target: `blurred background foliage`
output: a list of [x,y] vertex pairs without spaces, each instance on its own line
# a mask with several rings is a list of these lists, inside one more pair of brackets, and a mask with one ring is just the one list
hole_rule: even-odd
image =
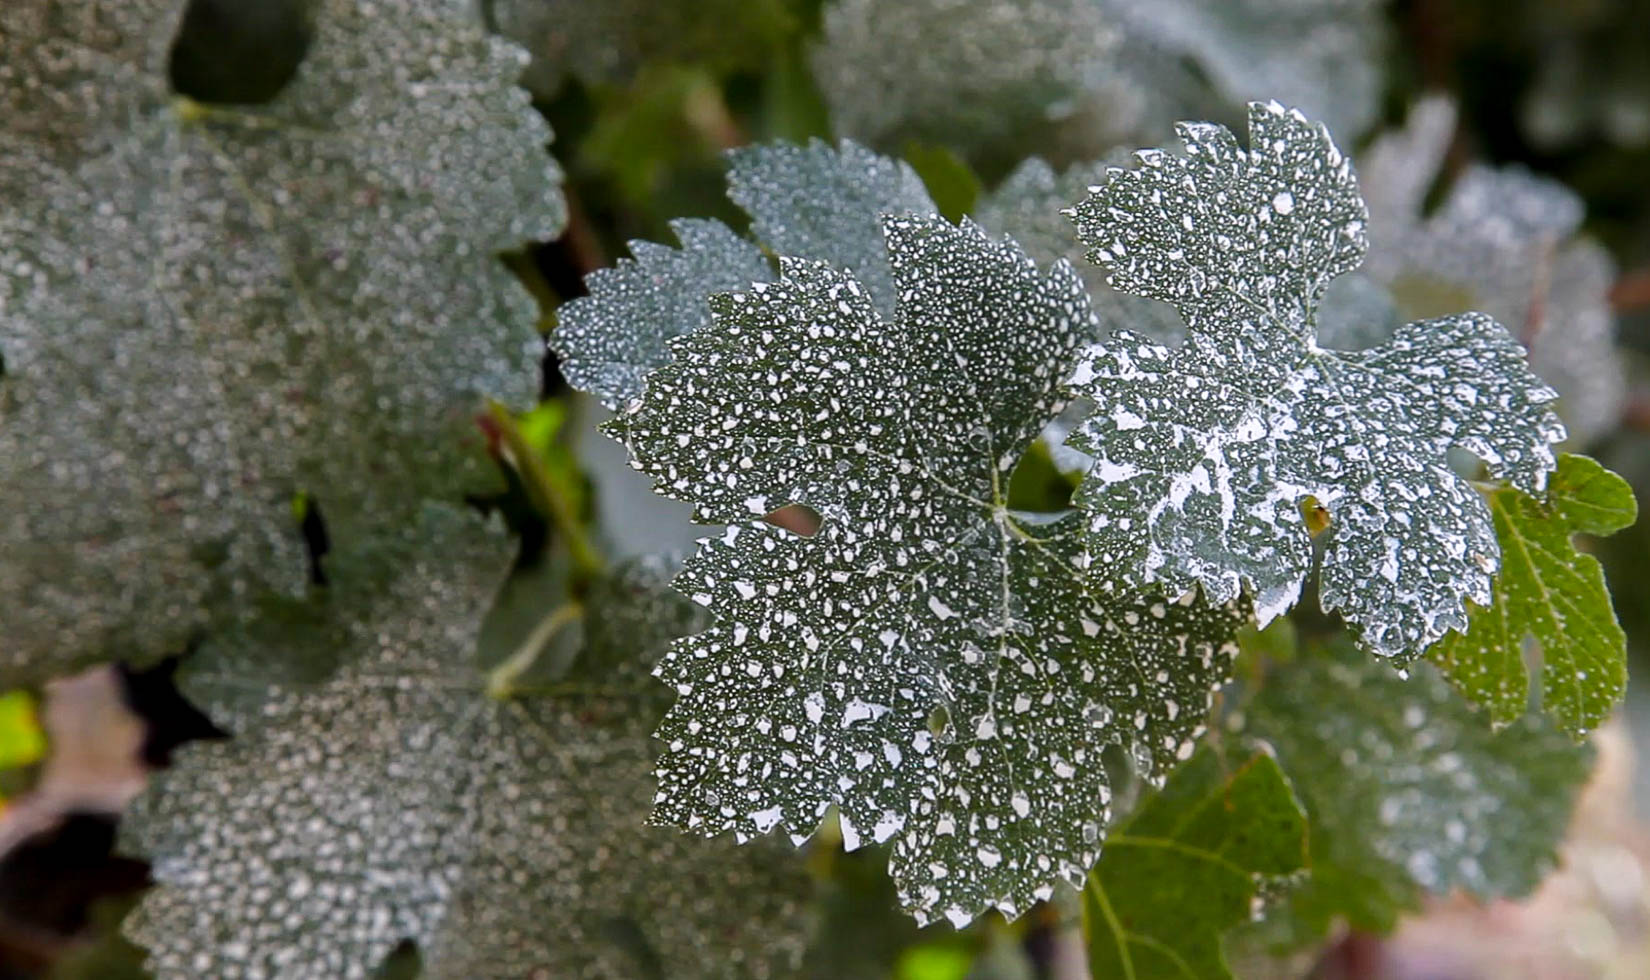
[[[1598,304],[1617,337],[1604,351],[1624,390],[1582,446],[1650,492],[1650,0],[910,0],[468,0],[485,23],[532,53],[522,81],[553,128],[572,218],[563,238],[505,258],[539,299],[548,333],[558,305],[583,293],[582,277],[626,254],[628,240],[671,241],[669,219],[716,217],[740,230],[749,220],[724,196],[723,151],[754,141],[853,138],[911,162],[948,218],[973,212],[1026,157],[1041,156],[1057,171],[1165,140],[1178,117],[1240,123],[1245,100],[1274,97],[1326,120],[1354,161],[1404,126],[1425,97],[1444,95],[1454,104],[1436,169],[1416,177],[1425,214],[1437,216],[1472,166],[1517,167],[1570,188],[1583,235],[1607,251],[1606,278],[1575,304]],[[98,706],[75,717],[97,719],[90,735],[39,721],[36,692],[0,695],[0,796],[42,792],[42,753],[71,754],[84,742],[102,747],[94,791],[80,787],[47,824],[25,826],[0,864],[0,976],[139,977],[138,955],[112,928],[144,878],[142,866],[109,855],[112,825],[133,785],[179,741],[213,733],[167,686],[165,666],[145,674],[101,670],[42,696]],[[992,915],[964,933],[919,929],[895,911],[881,853],[844,854],[825,842],[812,851],[826,937],[807,964],[809,976],[949,980],[1070,976],[1073,909],[1050,906],[1009,926]],[[537,480],[550,480],[620,553],[686,546],[694,536],[683,511],[653,500],[625,474],[616,449],[589,434],[594,407],[573,396],[548,359],[541,408],[513,423]],[[264,102],[300,70],[307,31],[303,0],[195,0],[172,55],[176,89],[204,102]],[[1650,672],[1650,577],[1639,573],[1650,531],[1644,523],[1601,544],[1639,678]],[[1319,976],[1419,976],[1443,961],[1352,934],[1317,959],[1288,965]],[[512,475],[511,489],[493,502],[524,539],[521,580],[561,576],[531,480]],[[1480,264],[1513,263],[1482,302],[1539,311],[1562,291],[1534,260],[1510,259],[1491,242]],[[1014,478],[1016,503],[1036,509],[1060,506],[1072,480],[1042,447]],[[1650,744],[1650,690],[1637,680],[1626,711],[1632,743]],[[1638,817],[1627,831],[1597,830],[1600,861],[1645,835]],[[1612,788],[1615,813],[1648,795],[1628,764]],[[1564,220],[1541,212],[1529,224],[1551,230],[1550,253],[1573,240]],[[501,645],[515,640],[507,591],[491,626]],[[1641,882],[1629,899],[1650,934],[1650,905]],[[1621,945],[1629,926],[1607,908],[1602,927]],[[407,950],[384,975],[414,975],[417,951]],[[1464,936],[1483,925],[1453,920],[1448,907],[1437,916]],[[1399,308],[1437,298],[1406,296],[1393,274]],[[1244,961],[1243,976],[1286,969]],[[1428,976],[1495,976],[1470,970]]]

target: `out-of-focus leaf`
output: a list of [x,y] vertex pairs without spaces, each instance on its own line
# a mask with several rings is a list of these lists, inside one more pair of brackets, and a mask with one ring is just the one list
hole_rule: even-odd
[[1455,109],[1446,97],[1432,97],[1416,105],[1405,128],[1385,135],[1373,144],[1360,167],[1360,180],[1370,207],[1370,251],[1364,273],[1389,288],[1404,316],[1436,316],[1464,305],[1484,311],[1503,323],[1528,349],[1532,369],[1560,393],[1557,407],[1575,443],[1581,446],[1615,426],[1626,394],[1622,363],[1615,346],[1616,324],[1608,296],[1616,271],[1607,251],[1578,231],[1583,217],[1583,200],[1561,184],[1515,167],[1470,166],[1457,178],[1434,213],[1423,216],[1423,204],[1441,166],[1455,128]]
[[944,144],[976,159],[1070,114],[1103,74],[1118,36],[1095,0],[1053,0],[1032,4],[1011,4],[988,0],[837,0],[825,9],[823,35],[813,57],[814,70],[839,135],[894,150],[910,139]]
[[1487,504],[1447,463],[1451,447],[1468,449],[1488,463],[1492,474],[1532,493],[1542,488],[1564,429],[1547,405],[1556,396],[1530,372],[1518,343],[1487,315],[1462,314],[1408,324],[1384,345],[1364,351],[1335,351],[1318,344],[1315,310],[1328,282],[1357,266],[1365,254],[1366,211],[1351,169],[1324,129],[1290,109],[1253,104],[1248,151],[1223,126],[1181,124],[1186,156],[1143,150],[1139,170],[1117,171],[1074,210],[1078,229],[1117,289],[1173,302],[1189,325],[1190,337],[1176,349],[1125,331],[1086,351],[1072,379],[1072,392],[1096,403],[1069,441],[1096,460],[1073,500],[1087,514],[1091,572],[1107,588],[1179,593],[1199,585],[1217,602],[1251,589],[1261,626],[1294,605],[1313,563],[1312,531],[1301,505],[1311,499],[1329,521],[1318,596],[1325,610],[1339,610],[1369,649],[1400,662],[1413,659],[1448,630],[1466,626],[1465,599],[1487,605],[1499,553]]
[[[1077,566],[1072,521],[1006,510],[1007,477],[1059,402],[1057,382],[1094,326],[1081,285],[1066,265],[1044,274],[1018,248],[934,216],[902,215],[883,219],[896,313],[888,320],[856,277],[824,262],[784,259],[780,281],[711,298],[712,323],[672,342],[673,361],[651,375],[642,398],[607,425],[665,496],[693,502],[699,520],[735,524],[688,561],[677,586],[719,616],[710,630],[675,643],[658,672],[681,695],[661,726],[659,819],[704,834],[762,835],[777,827],[805,839],[834,804],[850,851],[863,840],[892,841],[892,869],[904,905],[924,921],[944,916],[961,925],[991,906],[1016,915],[1064,881],[1079,883],[1099,852],[1110,789],[1099,757],[1107,744],[1123,745],[1156,778],[1190,755],[1214,688],[1225,681],[1244,609],[1091,591]],[[806,505],[824,517],[820,531],[806,539],[760,521],[791,502]]]
[[1308,117],[1322,120],[1335,132],[1349,138],[1368,130],[1379,108],[1384,26],[1380,0],[1097,0],[1123,32],[1124,48],[1147,44],[1156,60],[1189,59],[1212,81],[1227,106],[1274,99],[1299,108]]
[[1364,930],[1388,931],[1400,913],[1417,908],[1422,893],[1445,894],[1457,887],[1481,899],[1528,894],[1553,866],[1576,796],[1590,769],[1592,752],[1538,717],[1528,716],[1495,733],[1428,663],[1417,664],[1407,679],[1347,647],[1315,651],[1268,675],[1264,686],[1238,717],[1242,731],[1271,743],[1307,810],[1310,822],[1310,876],[1267,923],[1271,941],[1291,945],[1315,940],[1338,919]]
[[494,253],[559,230],[563,213],[545,127],[512,84],[520,53],[483,35],[456,0],[323,0],[315,11],[312,40],[294,78],[269,102],[256,106],[201,106],[169,91],[166,55],[185,0],[16,0],[0,10],[0,355],[0,606],[6,609],[0,669],[13,678],[54,674],[91,659],[175,652],[219,610],[267,590],[301,595],[309,566],[289,502],[306,490],[320,502],[334,540],[365,536],[414,512],[423,496],[457,499],[493,478],[471,421],[485,394],[519,404],[533,395],[538,354],[532,305]]
[[533,57],[523,81],[541,98],[551,98],[569,75],[588,83],[628,84],[646,64],[700,65],[716,72],[760,68],[800,26],[798,4],[787,0],[483,0],[493,29],[523,45]]
[[1117,977],[1213,980],[1232,977],[1220,944],[1226,930],[1249,919],[1260,877],[1288,874],[1303,866],[1307,850],[1306,816],[1275,760],[1264,753],[1236,763],[1207,748],[1180,769],[1127,821],[1111,832],[1102,859],[1089,876],[1084,892],[1084,919],[1091,975],[1098,980]]
[[[342,648],[330,654],[347,665],[320,686],[275,686],[254,716],[238,709],[239,730],[229,742],[189,746],[136,804],[123,828],[129,840],[151,858],[158,884],[127,923],[130,934],[150,949],[150,967],[161,977],[286,975],[365,978],[402,939],[417,941],[426,977],[640,977],[668,962],[671,976],[768,976],[796,959],[806,938],[806,877],[784,847],[741,851],[645,827],[653,752],[647,733],[669,693],[646,675],[667,639],[699,622],[694,608],[664,588],[662,573],[652,565],[627,566],[599,584],[587,602],[584,651],[549,691],[501,700],[489,697],[473,648],[478,622],[509,558],[508,542],[464,514],[430,510],[410,552],[400,554],[396,591],[375,607],[353,611],[323,638]],[[274,620],[262,645],[278,649],[288,626]]]
[[1573,534],[1608,535],[1631,525],[1637,518],[1637,504],[1627,482],[1588,457],[1563,455],[1544,498],[1535,498],[1513,488],[1496,490],[1489,500],[1504,558],[1490,605],[1472,610],[1467,633],[1447,635],[1428,655],[1465,696],[1480,705],[1497,725],[1513,722],[1525,712],[1530,683],[1524,657],[1524,639],[1529,635],[1539,643],[1542,656],[1542,709],[1573,735],[1583,735],[1603,721],[1624,695],[1627,681],[1626,638],[1613,612],[1603,570],[1596,558],[1575,550]]

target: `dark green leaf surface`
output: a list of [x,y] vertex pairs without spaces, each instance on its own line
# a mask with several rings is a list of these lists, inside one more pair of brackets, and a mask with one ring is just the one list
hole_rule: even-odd
[[[786,847],[743,851],[642,826],[653,790],[650,728],[669,692],[646,675],[667,640],[699,619],[692,606],[665,589],[658,568],[625,566],[589,596],[584,652],[549,693],[509,700],[489,698],[473,647],[482,613],[509,560],[509,542],[467,515],[432,510],[401,564],[396,589],[376,606],[356,609],[330,636],[345,667],[321,685],[275,686],[232,741],[190,746],[134,806],[124,826],[129,842],[151,858],[158,883],[127,924],[159,977],[367,977],[403,939],[417,941],[426,977],[636,978],[668,960],[672,977],[767,977],[791,968],[806,941],[808,880]],[[274,621],[262,646],[280,649],[288,625]]]
[[1587,456],[1563,455],[1543,499],[1509,487],[1495,491],[1489,501],[1503,558],[1490,605],[1472,610],[1467,633],[1447,635],[1428,655],[1467,698],[1481,705],[1495,724],[1507,724],[1524,713],[1530,683],[1524,657],[1524,638],[1534,637],[1542,653],[1542,708],[1571,734],[1582,735],[1602,722],[1624,695],[1627,681],[1626,636],[1616,619],[1599,561],[1575,550],[1574,534],[1608,535],[1631,525],[1637,518],[1636,500],[1627,482]]
[[1110,834],[1101,860],[1089,876],[1083,899],[1090,973],[1096,980],[1166,978],[1209,980],[1232,977],[1220,944],[1223,932],[1250,918],[1260,876],[1284,875],[1302,867],[1307,853],[1306,816],[1274,759],[1264,753],[1236,763],[1207,748],[1180,769],[1134,815]]
[[[644,397],[609,425],[662,494],[694,503],[700,520],[735,525],[688,561],[677,586],[718,615],[714,627],[674,645],[658,672],[681,696],[663,722],[658,819],[708,835],[810,834],[834,804],[848,844],[893,841],[892,870],[904,904],[924,920],[943,916],[962,924],[990,906],[1017,914],[1062,880],[1078,884],[1099,852],[1109,793],[1099,753],[1110,742],[1123,745],[1157,778],[1192,751],[1213,690],[1227,675],[1244,609],[1103,594],[1084,584],[1070,520],[1007,511],[1008,474],[1058,405],[1057,381],[1094,325],[1081,285],[1067,265],[1042,274],[1017,248],[933,216],[884,219],[897,311],[885,320],[858,279],[825,263],[786,259],[780,281],[712,298],[713,323],[672,343],[673,362],[651,375]],[[790,502],[811,506],[825,521],[808,539],[759,521]]]
[[521,403],[537,386],[534,308],[494,253],[559,231],[563,213],[545,127],[513,84],[521,54],[483,35],[457,0],[325,0],[316,5],[312,41],[295,77],[266,105],[206,108],[169,91],[166,55],[185,0],[13,0],[0,10],[0,378],[0,606],[7,610],[0,671],[14,678],[53,673],[92,659],[176,652],[221,609],[268,590],[299,596],[307,585],[307,560],[290,501],[303,492],[319,500],[334,540],[363,536],[415,513],[422,496],[456,499],[492,479],[470,420],[485,395]]
[[1592,752],[1536,716],[1527,716],[1496,733],[1428,663],[1417,664],[1408,679],[1348,648],[1313,652],[1268,673],[1264,687],[1240,714],[1242,731],[1270,742],[1307,810],[1310,819],[1311,873],[1274,924],[1273,939],[1293,943],[1313,941],[1340,918],[1365,930],[1388,931],[1400,913],[1417,908],[1423,893],[1444,894],[1457,887],[1479,898],[1516,897],[1529,893],[1553,866],[1577,795],[1590,769]]
[[1117,289],[1174,303],[1188,324],[1189,339],[1173,348],[1123,331],[1086,351],[1072,379],[1072,393],[1091,399],[1097,408],[1073,433],[1069,444],[1097,459],[1073,501],[1089,515],[1087,543],[1098,579],[1121,592],[1155,587],[1174,595],[1199,585],[1217,602],[1250,590],[1262,625],[1295,604],[1313,563],[1312,537],[1301,510],[1310,501],[1327,510],[1330,523],[1318,594],[1325,610],[1339,610],[1368,649],[1398,661],[1410,661],[1446,632],[1466,626],[1465,599],[1487,605],[1499,552],[1486,502],[1448,463],[1451,447],[1469,450],[1487,463],[1492,474],[1532,493],[1542,488],[1564,429],[1548,405],[1557,396],[1529,371],[1521,346],[1487,315],[1463,314],[1407,324],[1390,341],[1368,350],[1336,351],[1319,345],[1315,310],[1328,282],[1362,262],[1367,214],[1350,166],[1322,127],[1276,104],[1251,106],[1249,150],[1222,126],[1182,123],[1185,156],[1142,150],[1138,170],[1117,170],[1073,212],[1079,232]]

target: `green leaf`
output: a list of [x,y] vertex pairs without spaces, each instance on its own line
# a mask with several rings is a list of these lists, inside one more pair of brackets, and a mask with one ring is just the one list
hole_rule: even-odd
[[485,36],[448,0],[326,0],[315,6],[312,41],[295,77],[267,104],[229,107],[194,104],[169,90],[166,53],[186,0],[16,0],[0,16],[0,270],[0,503],[0,605],[8,610],[0,672],[39,678],[94,659],[176,652],[219,613],[267,590],[300,596],[308,586],[308,563],[290,502],[306,490],[321,505],[334,541],[369,534],[403,520],[425,496],[455,500],[495,480],[471,420],[486,395],[525,403],[537,387],[533,304],[494,255],[560,229],[563,213],[545,127],[513,84],[518,54]]
[[[709,323],[708,296],[772,279],[772,271],[760,249],[715,220],[689,220],[672,222],[680,250],[645,242],[630,242],[633,258],[587,276],[588,296],[573,300],[560,309],[560,322],[551,339],[569,383],[598,397],[608,407],[617,411],[642,394],[644,376],[669,361],[668,341]],[[754,233],[775,252],[831,261],[875,284],[880,304],[891,310],[894,301],[887,258],[882,245],[880,216],[887,213],[935,211],[920,179],[908,164],[884,158],[846,141],[835,148],[817,140],[804,147],[780,143],[742,148],[730,153],[729,196],[752,216]]]
[[1274,758],[1260,753],[1234,768],[1219,752],[1206,748],[1180,769],[1135,815],[1112,832],[1101,860],[1089,876],[1082,898],[1091,976],[1098,978],[1231,978],[1221,944],[1222,933],[1250,918],[1260,876],[1284,875],[1301,868],[1306,858],[1307,832],[1306,817]]
[[[848,845],[893,840],[891,867],[903,903],[919,917],[966,922],[989,906],[1015,915],[1064,880],[1078,884],[1099,852],[1109,790],[1099,755],[1107,743],[1124,745],[1157,778],[1192,751],[1213,689],[1226,679],[1244,609],[1103,594],[1080,573],[1072,521],[1006,510],[1007,477],[1060,400],[1055,385],[1093,325],[1081,285],[1067,266],[1044,275],[1015,247],[937,218],[909,215],[884,219],[897,312],[886,320],[857,278],[821,262],[784,259],[780,281],[712,298],[713,323],[672,343],[673,362],[651,375],[643,397],[608,425],[663,495],[694,503],[698,520],[734,525],[690,558],[676,585],[718,615],[714,627],[675,644],[658,671],[681,695],[657,733],[664,742],[656,818],[707,835],[810,834],[834,804]],[[824,517],[817,534],[804,538],[760,521],[774,508],[804,503]]]
[[34,696],[24,689],[0,693],[0,770],[17,768],[35,763],[45,755],[46,739],[40,725]]
[[1572,735],[1583,735],[1603,721],[1624,695],[1627,681],[1626,636],[1614,615],[1602,568],[1596,558],[1577,551],[1571,537],[1577,533],[1608,535],[1631,525],[1637,518],[1636,500],[1627,482],[1588,457],[1563,454],[1543,500],[1508,487],[1490,494],[1490,506],[1503,557],[1491,604],[1471,611],[1467,633],[1446,635],[1428,654],[1465,697],[1481,705],[1495,724],[1506,724],[1524,714],[1530,681],[1524,658],[1524,637],[1534,637],[1542,651],[1542,708]]
[[1564,429],[1547,405],[1556,395],[1530,373],[1518,343],[1486,315],[1464,314],[1405,325],[1387,344],[1364,351],[1334,351],[1316,342],[1315,306],[1331,279],[1356,267],[1365,253],[1365,211],[1351,168],[1322,127],[1274,104],[1251,106],[1249,151],[1225,127],[1183,123],[1186,156],[1142,150],[1140,170],[1117,171],[1074,211],[1078,230],[1117,289],[1173,302],[1189,325],[1190,337],[1176,349],[1124,331],[1087,351],[1072,378],[1072,392],[1095,401],[1096,409],[1073,433],[1070,444],[1098,460],[1073,500],[1089,514],[1087,541],[1095,576],[1122,592],[1157,587],[1173,595],[1200,584],[1216,602],[1252,589],[1262,626],[1294,604],[1313,563],[1312,535],[1300,508],[1309,497],[1327,510],[1330,521],[1318,596],[1325,610],[1339,610],[1367,648],[1405,662],[1448,631],[1466,626],[1464,599],[1487,605],[1499,553],[1486,503],[1449,465],[1448,451],[1457,446],[1485,459],[1494,475],[1532,493],[1542,488]]
[[1311,873],[1272,926],[1274,941],[1295,944],[1316,940],[1339,918],[1362,930],[1389,931],[1400,913],[1417,908],[1423,892],[1441,895],[1459,888],[1478,898],[1518,897],[1530,892],[1553,866],[1577,795],[1589,771],[1593,753],[1538,717],[1527,716],[1495,733],[1428,663],[1417,664],[1407,679],[1347,647],[1328,652],[1317,651],[1268,672],[1265,685],[1236,718],[1243,732],[1270,742],[1310,817]]
[[[628,566],[598,584],[587,601],[584,652],[542,697],[489,698],[473,646],[485,606],[509,560],[509,541],[466,514],[432,509],[401,563],[395,593],[338,626],[331,638],[345,667],[320,685],[277,685],[254,716],[238,711],[239,733],[227,742],[190,745],[135,804],[123,826],[129,844],[151,857],[157,882],[126,927],[150,952],[149,966],[162,978],[253,973],[324,977],[365,977],[405,938],[418,943],[426,977],[643,976],[683,950],[717,950],[717,956],[672,964],[671,976],[765,976],[796,961],[806,937],[807,877],[782,848],[751,852],[687,839],[642,825],[653,790],[650,727],[670,694],[647,675],[669,637],[699,620],[692,606],[665,589],[662,571],[650,564]],[[275,619],[263,646],[279,649],[287,624]]]

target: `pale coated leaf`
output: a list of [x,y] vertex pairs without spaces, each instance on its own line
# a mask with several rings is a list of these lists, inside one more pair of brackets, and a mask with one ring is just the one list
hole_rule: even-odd
[[886,315],[894,310],[895,292],[882,234],[882,215],[910,212],[929,214],[937,211],[921,179],[907,163],[880,156],[848,140],[835,147],[814,139],[805,147],[780,142],[737,149],[729,152],[728,197],[752,216],[752,232],[777,254],[826,261],[853,274],[868,291],[879,311]]
[[1495,733],[1428,663],[1419,663],[1406,678],[1350,649],[1315,652],[1267,675],[1265,686],[1240,714],[1242,731],[1270,742],[1305,805],[1310,819],[1311,873],[1273,924],[1278,941],[1308,941],[1319,936],[1338,918],[1365,930],[1388,931],[1399,913],[1416,908],[1423,892],[1440,896],[1458,888],[1480,898],[1515,897],[1529,893],[1553,866],[1577,794],[1590,769],[1592,752],[1533,715]]
[[[848,845],[893,840],[892,870],[904,904],[923,920],[943,916],[962,924],[990,906],[1017,914],[1062,881],[1078,884],[1100,850],[1109,791],[1099,753],[1109,742],[1123,745],[1157,778],[1192,750],[1212,692],[1227,676],[1243,609],[1101,594],[1075,568],[1077,528],[1070,519],[1008,512],[1003,503],[1010,470],[1060,402],[1056,384],[1094,325],[1081,285],[1066,263],[1042,274],[1016,247],[934,217],[900,216],[884,220],[898,305],[892,320],[880,316],[866,287],[825,263],[786,258],[778,282],[712,298],[713,323],[672,343],[673,362],[652,375],[642,400],[608,425],[664,495],[693,502],[699,520],[735,524],[689,560],[676,585],[718,615],[710,630],[675,643],[658,672],[681,695],[657,733],[664,742],[656,818],[705,834],[808,836],[834,804]],[[804,538],[758,520],[789,502],[806,504],[825,518],[818,534]]]
[[14,0],[0,17],[0,356],[0,600],[7,634],[0,666],[12,678],[53,673],[85,660],[175,652],[219,610],[268,589],[301,595],[308,568],[291,501],[305,491],[320,501],[334,538],[347,540],[402,519],[425,496],[455,499],[491,479],[469,418],[486,395],[517,402],[532,396],[537,376],[532,304],[494,254],[559,230],[563,214],[545,127],[513,84],[521,54],[479,32],[457,0],[325,0],[315,9],[312,41],[294,79],[267,105],[208,108],[169,91],[166,54],[186,0]]
[[1117,172],[1074,211],[1079,230],[1117,289],[1174,302],[1189,325],[1189,339],[1176,349],[1124,332],[1084,353],[1071,388],[1097,405],[1070,443],[1098,460],[1074,499],[1087,512],[1092,574],[1111,587],[1131,591],[1154,587],[1175,595],[1199,584],[1218,602],[1251,588],[1262,625],[1295,603],[1312,562],[1311,534],[1300,509],[1315,501],[1331,520],[1321,574],[1320,603],[1342,613],[1369,649],[1396,660],[1411,660],[1448,630],[1465,627],[1464,599],[1487,605],[1499,554],[1487,505],[1474,488],[1448,467],[1450,447],[1469,449],[1497,476],[1534,493],[1542,487],[1564,429],[1546,405],[1556,396],[1530,373],[1518,344],[1488,316],[1470,313],[1408,324],[1379,348],[1346,352],[1323,348],[1316,337],[1315,307],[1330,279],[1355,267],[1364,256],[1366,214],[1352,171],[1323,128],[1278,105],[1252,105],[1248,151],[1223,126],[1182,124],[1186,156],[1143,150],[1139,170]]
[[1002,183],[981,201],[974,216],[982,227],[1012,239],[1039,263],[1051,263],[1062,258],[1069,259],[1082,277],[1103,330],[1127,329],[1165,343],[1177,342],[1186,328],[1178,313],[1165,302],[1126,294],[1108,286],[1103,270],[1082,260],[1084,249],[1070,220],[1060,213],[1085,194],[1088,188],[1105,180],[1108,165],[1122,160],[1074,165],[1059,175],[1044,161],[1035,157],[1022,163]]
[[1503,558],[1490,605],[1472,610],[1467,633],[1447,636],[1428,653],[1460,691],[1485,709],[1493,722],[1506,725],[1524,713],[1530,683],[1524,657],[1524,637],[1534,637],[1542,653],[1542,709],[1573,735],[1582,735],[1600,724],[1623,697],[1627,684],[1626,637],[1613,611],[1602,568],[1596,558],[1575,550],[1573,534],[1608,535],[1631,525],[1638,515],[1633,493],[1627,482],[1588,457],[1563,455],[1543,499],[1512,488],[1496,490],[1489,501]]
[[1379,0],[1096,0],[1122,29],[1126,46],[1148,44],[1156,60],[1188,59],[1197,64],[1229,106],[1271,98],[1298,107],[1312,118],[1324,120],[1334,131],[1349,137],[1365,131],[1376,117],[1381,96],[1380,58],[1384,25]]
[[975,155],[1072,113],[1080,99],[1102,79],[1118,36],[1096,0],[1050,0],[1034,4],[1003,3],[998,0],[835,0],[824,11],[822,37],[813,54],[814,73],[838,134],[886,148],[912,138],[953,146]]
[[[781,847],[753,853],[644,827],[652,785],[650,728],[669,692],[646,674],[670,637],[696,624],[693,607],[666,590],[659,568],[629,565],[598,584],[588,599],[584,651],[553,689],[501,701],[486,693],[473,645],[485,605],[509,562],[509,541],[464,514],[433,510],[409,552],[398,555],[403,575],[377,605],[351,610],[331,635],[346,666],[321,686],[276,686],[261,709],[231,741],[189,746],[135,806],[124,827],[129,841],[151,857],[157,882],[127,924],[158,977],[367,977],[403,939],[417,942],[426,977],[637,977],[662,956],[671,959],[673,977],[765,977],[785,972],[798,959],[807,934],[807,876]],[[286,642],[286,623],[274,620],[262,640],[273,649]]]
[[[708,296],[772,279],[772,271],[759,248],[713,220],[683,220],[671,224],[682,246],[678,250],[646,242],[631,242],[632,258],[587,277],[589,295],[570,302],[560,309],[560,322],[551,339],[569,381],[616,411],[641,394],[645,375],[669,361],[668,341],[709,322]],[[872,289],[881,309],[891,310],[895,299],[881,232],[881,215],[911,211],[927,214],[936,210],[919,178],[906,163],[881,157],[847,141],[834,148],[817,140],[806,146],[777,143],[741,148],[729,154],[729,197],[753,216],[753,233],[775,253],[826,260],[855,273]]]
[[1365,272],[1392,291],[1404,315],[1429,317],[1463,305],[1482,310],[1507,326],[1528,347],[1531,369],[1560,393],[1557,408],[1575,444],[1582,445],[1615,427],[1622,410],[1626,389],[1622,360],[1615,347],[1616,325],[1608,294],[1617,270],[1607,252],[1595,241],[1579,233],[1584,202],[1566,186],[1515,167],[1468,166],[1455,180],[1435,212],[1423,216],[1425,196],[1438,175],[1455,129],[1455,110],[1449,100],[1434,96],[1415,105],[1406,126],[1375,141],[1359,171],[1370,209],[1371,252]]
[[1231,759],[1208,747],[1181,768],[1125,822],[1109,835],[1102,859],[1090,875],[1082,893],[1090,975],[1098,980],[1116,977],[1230,980],[1232,975],[1220,945],[1225,931],[1249,919],[1261,878],[1292,873],[1303,866],[1307,851],[1307,826],[1304,812],[1275,760],[1263,752],[1246,759]]

